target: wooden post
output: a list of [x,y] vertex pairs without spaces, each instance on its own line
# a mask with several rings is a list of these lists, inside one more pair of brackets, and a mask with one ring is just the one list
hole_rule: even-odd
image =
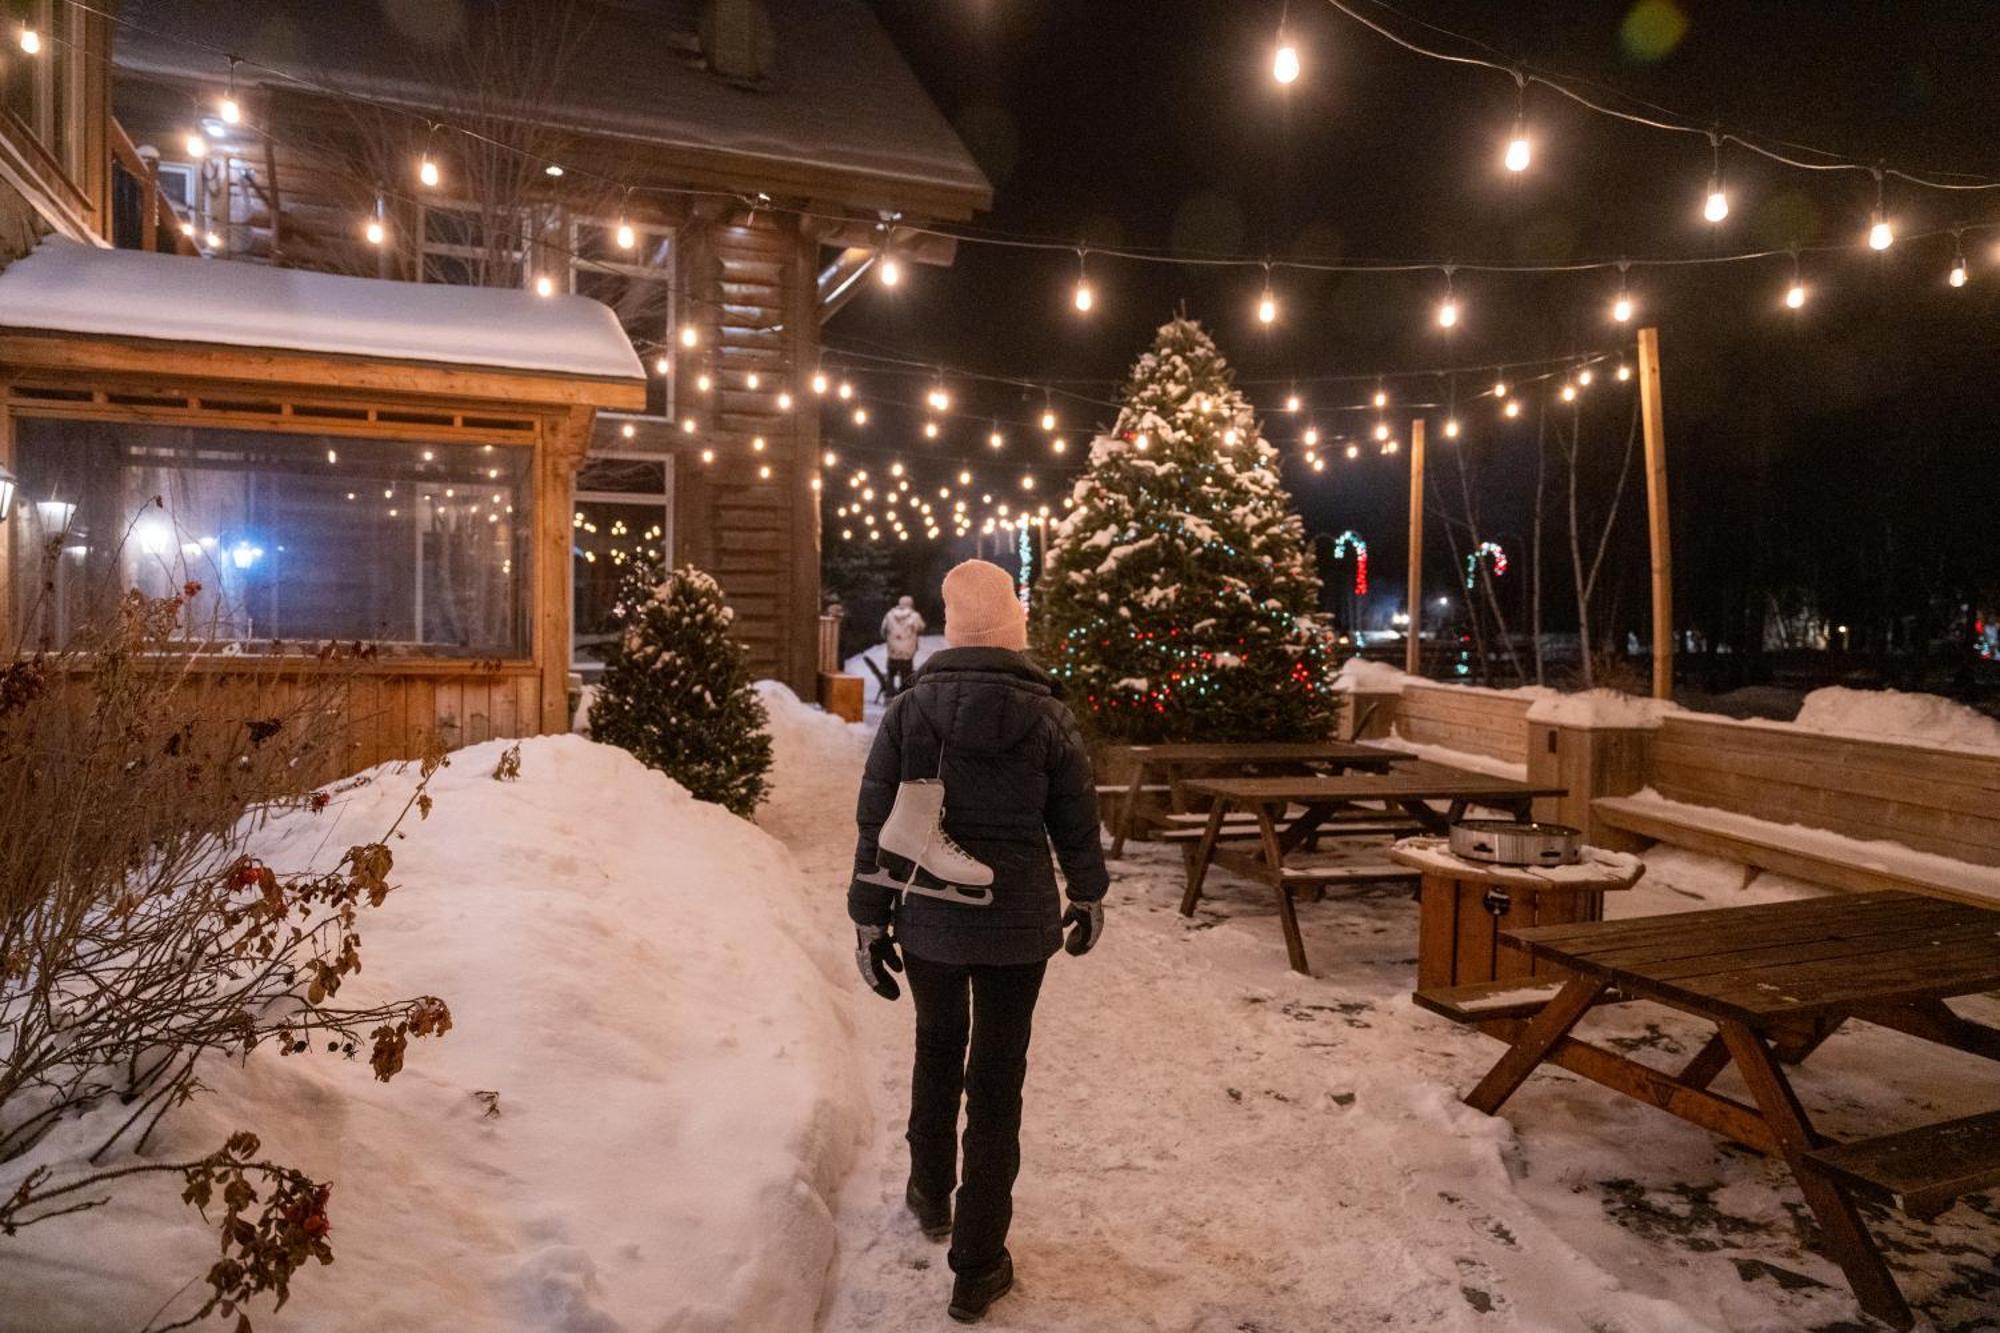
[[1412,675],[1420,675],[1422,668],[1420,629],[1423,605],[1421,587],[1424,508],[1425,419],[1417,416],[1411,423],[1407,603],[1408,617],[1405,662],[1405,671]]
[[1657,328],[1648,327],[1638,330],[1638,366],[1645,451],[1651,567],[1652,610],[1653,696],[1662,699],[1673,698],[1674,621],[1672,603],[1671,546],[1658,336]]

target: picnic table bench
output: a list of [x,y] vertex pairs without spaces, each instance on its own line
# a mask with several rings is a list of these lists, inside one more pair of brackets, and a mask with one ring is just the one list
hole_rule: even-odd
[[[1856,1193],[1879,1195],[1921,1219],[1933,1216],[1967,1193],[2000,1184],[2000,1111],[1834,1146],[1813,1126],[1782,1067],[1802,1060],[1851,1017],[1999,1061],[2000,1029],[1966,1020],[1945,1001],[2000,988],[2000,912],[1899,890],[1687,913],[1527,929],[1503,935],[1504,942],[1560,969],[1567,980],[1534,1007],[1468,1002],[1458,1017],[1511,1043],[1464,1101],[1494,1114],[1539,1065],[1553,1064],[1787,1162],[1863,1310],[1902,1330],[1913,1317],[1852,1199]],[[1654,1001],[1710,1021],[1717,1031],[1680,1071],[1667,1073],[1571,1035],[1581,1018],[1611,999]],[[1710,1091],[1712,1079],[1733,1061],[1751,1093],[1750,1104]],[[1433,994],[1427,1007],[1450,1013],[1459,996]]]
[[1330,740],[1298,742],[1185,742],[1124,746],[1119,750],[1133,764],[1129,782],[1100,786],[1100,795],[1123,797],[1110,822],[1113,835],[1109,856],[1122,857],[1125,842],[1141,825],[1140,801],[1144,794],[1166,795],[1170,811],[1184,810],[1181,787],[1190,776],[1237,776],[1249,771],[1338,774],[1350,771],[1384,771],[1394,763],[1414,758],[1408,753],[1371,745]]
[[[1526,818],[1536,797],[1563,795],[1562,787],[1538,787],[1508,779],[1427,762],[1409,762],[1385,771],[1316,776],[1249,778],[1195,778],[1181,784],[1188,797],[1210,803],[1201,836],[1189,863],[1181,914],[1194,914],[1210,865],[1218,865],[1273,886],[1290,964],[1294,971],[1310,974],[1296,915],[1293,893],[1305,888],[1417,881],[1417,871],[1393,864],[1301,868],[1286,861],[1316,838],[1375,833],[1386,818],[1398,828],[1442,834],[1475,803]],[[1231,814],[1247,811],[1255,821],[1256,850],[1240,851],[1224,846],[1224,831]]]

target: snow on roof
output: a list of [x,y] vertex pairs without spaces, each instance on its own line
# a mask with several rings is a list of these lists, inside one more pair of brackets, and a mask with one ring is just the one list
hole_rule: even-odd
[[0,273],[0,328],[140,338],[485,367],[612,379],[644,379],[644,369],[614,314],[605,305],[581,296],[541,297],[525,292],[339,276],[256,264],[92,247],[53,236]]
[[[551,92],[520,111],[539,122],[573,131],[962,191],[969,208],[987,206],[992,186],[863,0],[762,0],[772,34],[772,72],[765,87],[745,87],[714,75],[702,61],[699,31],[706,6],[691,0],[588,0],[561,78]],[[239,83],[287,83],[256,68],[261,64],[354,94],[435,111],[467,100],[451,86],[466,11],[456,6],[413,6],[374,0],[312,5],[283,0],[125,0],[113,55],[120,70],[217,84],[224,70],[214,44],[222,33],[240,58]]]

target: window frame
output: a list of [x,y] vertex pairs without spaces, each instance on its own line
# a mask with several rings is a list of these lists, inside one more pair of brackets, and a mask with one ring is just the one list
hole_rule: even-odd
[[[576,506],[588,502],[626,504],[650,508],[659,505],[662,534],[660,545],[666,566],[673,567],[675,551],[676,456],[669,452],[628,447],[590,450],[580,466],[571,498],[572,516]],[[593,460],[634,461],[662,464],[663,479],[660,491],[617,491],[584,489],[582,473]],[[575,594],[575,567],[579,559],[572,542],[569,558],[570,600],[570,623],[568,629],[569,669],[574,673],[600,673],[604,664],[579,657],[578,603]],[[606,414],[599,414],[600,427],[643,414]]]

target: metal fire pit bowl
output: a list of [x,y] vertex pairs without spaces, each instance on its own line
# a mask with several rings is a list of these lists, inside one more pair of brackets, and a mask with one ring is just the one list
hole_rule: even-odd
[[1551,823],[1499,820],[1465,820],[1453,825],[1449,834],[1449,845],[1452,853],[1466,860],[1513,866],[1555,866],[1576,864],[1581,856],[1582,833],[1574,827]]

